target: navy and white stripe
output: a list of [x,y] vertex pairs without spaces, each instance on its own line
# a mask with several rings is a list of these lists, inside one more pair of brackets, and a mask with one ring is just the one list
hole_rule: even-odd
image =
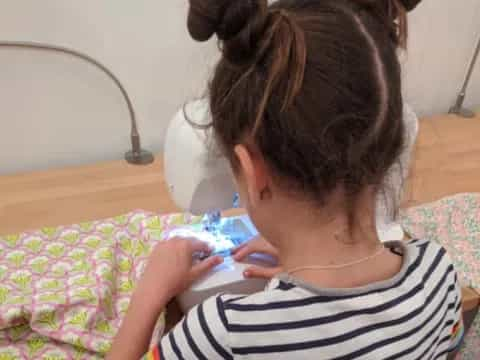
[[287,276],[281,276],[272,281],[266,291],[249,296],[220,296],[210,299],[190,312],[182,324],[163,339],[161,347],[163,359],[333,359],[446,359],[452,344],[452,329],[461,319],[461,292],[453,266],[444,249],[437,244],[425,241],[415,241],[408,243],[390,243],[403,255],[404,263],[401,271],[392,279],[360,288],[340,290],[315,288]]

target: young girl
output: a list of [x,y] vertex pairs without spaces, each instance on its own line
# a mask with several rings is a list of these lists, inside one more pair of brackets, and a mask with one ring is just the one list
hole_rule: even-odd
[[[396,163],[404,145],[405,133],[402,117],[401,75],[396,50],[406,42],[406,13],[420,1],[394,0],[280,0],[269,6],[266,0],[190,0],[189,31],[196,40],[205,41],[217,34],[222,54],[210,85],[211,126],[218,142],[231,163],[243,204],[263,237],[236,251],[237,261],[254,251],[263,251],[278,257],[279,268],[270,270],[251,268],[245,276],[274,276],[265,291],[249,296],[222,294],[208,300],[196,308],[147,355],[147,359],[444,359],[458,346],[462,335],[461,295],[454,269],[443,248],[434,243],[422,240],[382,244],[378,239],[375,226],[375,198],[382,188],[387,171]],[[138,359],[146,352],[155,321],[170,300],[194,281],[221,261],[217,257],[193,264],[192,253],[206,249],[206,244],[190,239],[176,239],[160,244],[155,250],[133,298],[130,309],[110,354],[110,359]]]

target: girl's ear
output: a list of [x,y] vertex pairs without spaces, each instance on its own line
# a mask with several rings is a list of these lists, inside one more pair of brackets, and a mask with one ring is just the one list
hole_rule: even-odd
[[263,199],[265,191],[268,190],[269,180],[267,167],[263,159],[249,151],[247,147],[243,145],[237,145],[234,149],[235,154],[239,162],[239,169],[241,176],[244,180],[248,198],[248,200],[251,206],[256,206]]

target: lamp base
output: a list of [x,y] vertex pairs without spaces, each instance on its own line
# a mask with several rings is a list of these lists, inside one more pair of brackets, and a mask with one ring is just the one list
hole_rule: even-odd
[[458,108],[454,107],[450,109],[449,114],[455,114],[461,117],[466,118],[473,118],[475,117],[475,113],[468,109],[462,107],[460,108]]
[[146,165],[150,164],[154,162],[154,156],[151,152],[144,150],[140,150],[140,152],[136,152],[130,151],[125,154],[125,159],[129,164],[138,165]]

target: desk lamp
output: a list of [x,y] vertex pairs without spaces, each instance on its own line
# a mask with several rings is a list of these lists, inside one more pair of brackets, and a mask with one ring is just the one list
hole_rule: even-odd
[[131,125],[131,131],[130,135],[131,139],[131,150],[125,154],[125,159],[128,163],[136,165],[146,165],[151,163],[154,161],[154,157],[152,153],[141,148],[141,141],[137,124],[136,116],[130,97],[119,79],[107,67],[91,57],[78,51],[63,47],[32,42],[0,41],[0,47],[15,48],[24,48],[38,50],[45,50],[69,55],[83,60],[93,65],[104,73],[114,82],[121,92],[124,99],[128,107]]
[[477,45],[467,71],[466,77],[461,90],[457,98],[455,105],[450,109],[449,113],[458,115],[465,118],[473,118],[475,115],[475,113],[463,107],[463,105],[470,80],[474,70],[480,51],[480,37],[477,44]]

